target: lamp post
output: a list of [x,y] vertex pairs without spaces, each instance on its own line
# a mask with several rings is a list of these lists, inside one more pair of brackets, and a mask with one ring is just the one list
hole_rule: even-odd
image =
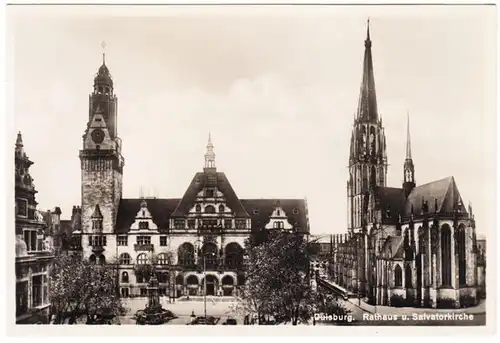
[[204,316],[206,321],[207,315],[207,308],[206,293],[207,289],[206,270],[206,256],[215,256],[215,254],[213,252],[209,253],[204,253],[201,251],[202,252],[203,262],[203,268],[204,296]]

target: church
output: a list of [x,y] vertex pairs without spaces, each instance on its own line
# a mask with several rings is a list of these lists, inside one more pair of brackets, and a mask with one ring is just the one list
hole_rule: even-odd
[[225,174],[217,170],[213,143],[209,134],[203,169],[195,173],[183,196],[179,198],[123,198],[122,194],[125,160],[121,153],[122,143],[117,130],[118,117],[117,100],[111,75],[103,55],[103,62],[94,79],[93,91],[89,97],[88,123],[83,136],[83,147],[79,154],[81,165],[81,206],[74,206],[72,220],[73,226],[72,249],[80,252],[84,258],[94,263],[118,263],[117,272],[120,282],[120,293],[123,297],[147,295],[147,287],[150,276],[154,274],[158,278],[160,294],[172,298],[203,295],[234,296],[245,280],[243,263],[245,240],[261,230],[276,229],[288,230],[309,234],[307,199],[240,199]]
[[406,156],[402,166],[403,182],[400,187],[387,187],[387,171],[388,165],[384,127],[378,111],[372,57],[370,31],[368,25],[365,45],[362,80],[357,111],[354,120],[350,143],[349,170],[347,185],[348,219],[348,234],[335,236],[334,267],[334,280],[338,285],[375,305],[430,307],[450,307],[455,308],[477,304],[478,277],[476,228],[471,206],[466,209],[453,176],[419,185],[416,184],[416,165],[412,159],[409,117],[407,124]]

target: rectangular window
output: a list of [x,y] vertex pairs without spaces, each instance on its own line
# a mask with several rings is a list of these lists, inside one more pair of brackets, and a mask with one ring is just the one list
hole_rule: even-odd
[[139,230],[148,230],[149,228],[149,222],[144,221],[140,221],[142,222],[139,222]]
[[195,224],[196,220],[194,219],[189,219],[188,222],[188,227],[191,229],[195,228]]
[[239,229],[245,229],[246,227],[246,220],[244,219],[236,219],[236,228]]
[[124,297],[128,297],[129,295],[129,288],[121,288],[121,296]]
[[151,236],[137,236],[137,244],[140,245],[151,244]]
[[224,219],[224,228],[232,228],[232,219]]
[[93,220],[92,222],[93,230],[96,231],[102,231],[102,221],[100,220]]
[[28,252],[29,251],[37,251],[38,244],[37,231],[35,230],[29,230],[29,229],[23,231],[23,237],[27,247]]
[[97,235],[93,236],[89,236],[89,245],[92,246],[106,246],[107,242],[106,236],[102,235]]
[[175,222],[175,228],[178,229],[184,229],[185,227],[185,220],[183,219],[175,219],[174,224]]
[[28,216],[28,202],[26,199],[18,198],[17,200],[16,198],[16,203],[17,213],[15,213],[19,216],[26,217]]
[[32,281],[32,301],[33,307],[36,307],[42,305],[42,277],[43,276],[39,275],[37,276],[33,276]]
[[127,246],[128,244],[128,236],[118,236],[117,241],[118,246]]
[[167,236],[160,236],[160,246],[167,246]]

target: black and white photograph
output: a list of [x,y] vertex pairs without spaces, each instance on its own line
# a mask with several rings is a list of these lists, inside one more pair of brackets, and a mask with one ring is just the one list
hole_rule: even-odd
[[204,326],[237,326],[246,333],[299,326],[307,330],[340,330],[355,327],[440,327],[458,335],[451,327],[476,327],[486,332],[496,307],[496,205],[497,7],[490,5],[372,5],[249,6],[241,5],[10,5],[6,6],[5,146],[7,305],[12,334],[23,335],[30,329],[71,332],[88,324],[126,336],[128,330],[144,330],[144,326],[165,326],[163,333],[170,336],[175,328],[194,332]]

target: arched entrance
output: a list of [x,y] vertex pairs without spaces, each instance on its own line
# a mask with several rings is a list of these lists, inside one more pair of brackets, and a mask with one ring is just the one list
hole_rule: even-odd
[[206,286],[204,285],[202,286],[206,287],[206,295],[210,296],[211,295],[216,295],[216,293],[218,286],[218,282],[217,278],[213,275],[210,274],[205,277],[204,282],[206,281]]
[[222,278],[222,283],[223,295],[226,296],[232,296],[234,291],[234,279],[232,276],[228,275],[227,275]]
[[183,295],[183,287],[184,279],[182,274],[180,274],[176,276],[175,280],[176,286],[175,284],[176,292],[176,297],[179,297]]
[[198,294],[199,281],[197,277],[195,275],[191,275],[187,277],[186,281],[188,290],[188,294],[193,296]]

